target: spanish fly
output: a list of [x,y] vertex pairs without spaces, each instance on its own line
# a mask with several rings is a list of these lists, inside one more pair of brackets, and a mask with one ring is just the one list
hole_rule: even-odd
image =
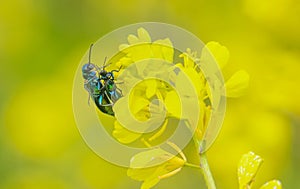
[[121,68],[121,66],[118,70],[106,71],[105,68],[111,64],[106,64],[106,59],[105,57],[104,63],[102,67],[99,67],[91,62],[91,53],[93,45],[92,43],[89,50],[89,56],[88,63],[84,64],[82,68],[82,75],[84,79],[84,88],[88,91],[89,95],[88,104],[90,100],[91,97],[95,103],[99,110],[106,114],[113,115],[114,115],[114,113],[112,107],[117,100],[121,97],[122,97],[122,92],[121,90],[117,88],[114,75],[114,72],[119,72]]

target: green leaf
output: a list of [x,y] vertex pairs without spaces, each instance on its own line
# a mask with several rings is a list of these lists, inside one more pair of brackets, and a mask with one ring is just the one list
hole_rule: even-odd
[[238,167],[238,179],[240,188],[249,188],[251,185],[259,168],[263,162],[263,159],[259,156],[252,152],[250,152],[248,153],[243,155],[241,159],[240,160]]

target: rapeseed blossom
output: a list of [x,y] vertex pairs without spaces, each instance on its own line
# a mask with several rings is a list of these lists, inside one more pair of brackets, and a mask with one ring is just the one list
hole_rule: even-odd
[[[216,42],[209,42],[203,49],[200,57],[190,49],[180,54],[181,62],[173,63],[174,51],[172,43],[169,38],[156,40],[152,42],[149,33],[143,28],[137,29],[137,36],[130,34],[128,37],[128,44],[124,44],[120,45],[120,51],[125,54],[116,64],[118,68],[122,66],[123,70],[134,63],[146,59],[161,59],[179,68],[191,81],[196,90],[197,96],[200,103],[201,114],[196,131],[197,138],[201,140],[209,122],[211,107],[211,100],[210,87],[204,75],[198,65],[199,62],[211,61],[212,56],[208,54],[213,53],[213,56],[219,64],[222,69],[227,63],[229,56],[228,50],[223,46]],[[166,120],[171,117],[181,119],[182,114],[181,109],[180,99],[176,91],[168,83],[155,79],[151,79],[143,80],[132,75],[125,78],[131,81],[139,82],[129,93],[129,89],[125,88],[123,92],[130,96],[125,103],[129,103],[131,112],[138,121],[146,121],[154,113],[158,110],[162,111],[166,111]],[[247,87],[249,78],[245,71],[239,71],[226,82],[224,87],[228,87],[227,92],[231,98],[240,96]],[[129,143],[139,139],[143,135],[132,132],[133,136],[116,121],[113,135],[121,142]],[[119,104],[123,104],[126,98],[121,98],[116,104],[114,108],[117,120],[119,120],[123,110]],[[152,99],[158,99],[163,103],[165,107],[156,107],[154,111],[150,112],[149,107]],[[149,68],[136,66],[137,76],[144,77],[144,70]],[[183,91],[186,83],[181,83],[181,79],[176,79],[176,85],[183,86]],[[123,137],[131,138],[131,140],[127,140]],[[163,122],[161,126],[167,125]],[[121,133],[126,131],[126,135]]]
[[[178,147],[177,151],[182,157],[175,156],[159,148],[151,148],[156,144],[155,140],[163,140],[163,136],[166,131],[173,126],[170,119],[187,120],[187,128],[194,128],[194,139],[197,145],[203,138],[205,133],[209,129],[209,123],[214,101],[211,92],[211,87],[205,75],[200,68],[201,63],[205,62],[216,61],[221,69],[225,67],[229,58],[229,52],[226,47],[216,42],[209,42],[203,48],[200,56],[190,48],[186,49],[186,52],[180,52],[179,57],[175,57],[174,46],[169,38],[153,41],[147,31],[143,28],[139,28],[136,35],[130,34],[127,39],[128,44],[123,44],[119,46],[120,51],[124,56],[116,62],[116,66],[122,68],[119,74],[124,85],[119,85],[122,91],[124,96],[117,101],[113,108],[115,113],[114,129],[112,134],[120,143],[129,144],[139,142],[145,146],[152,149],[135,155],[132,160],[128,175],[136,180],[143,181],[142,189],[150,188],[159,182],[160,179],[171,176],[180,171],[183,166],[187,165],[185,156]],[[195,90],[200,109],[199,122],[195,124],[189,116],[182,111],[181,103],[186,101],[180,97],[179,93],[186,90],[186,82],[181,79],[181,75],[187,76],[192,85]],[[238,71],[222,85],[217,87],[226,88],[228,97],[237,97],[243,94],[248,85],[249,77],[245,71]],[[170,83],[154,78],[142,79],[148,74],[155,76],[160,74],[158,70],[164,71],[165,67],[162,61],[175,69],[179,69],[183,74],[174,76],[170,75]],[[157,67],[155,69],[149,64],[138,64],[143,60],[155,62]],[[159,159],[163,163],[150,167],[149,162]],[[148,132],[151,124],[159,125],[158,129]],[[124,71],[135,63],[134,73]],[[143,128],[136,131],[131,129],[133,125]],[[151,123],[145,125],[143,124],[152,119]],[[124,109],[129,106],[129,113]],[[126,87],[129,83],[134,85]]]

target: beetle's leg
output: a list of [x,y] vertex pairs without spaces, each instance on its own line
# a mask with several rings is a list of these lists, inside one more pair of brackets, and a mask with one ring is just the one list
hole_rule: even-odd
[[[110,101],[110,104],[99,104],[104,107],[105,106],[113,106],[114,104],[109,97],[106,92],[105,90],[104,93],[109,101]],[[100,95],[101,99],[104,97],[102,95],[101,96]],[[102,100],[101,100],[101,101],[102,101]]]
[[108,100],[110,101],[112,107],[113,103],[114,104],[111,99],[109,95],[108,95],[106,91],[104,91],[105,94]]
[[120,96],[123,96],[122,90],[120,88],[117,88],[115,89],[120,91],[118,92],[122,95]]
[[90,99],[91,95],[89,93],[88,100],[88,104],[90,107]]
[[85,83],[84,86],[85,90],[87,90],[89,94],[88,99],[88,104],[90,107],[90,98],[91,96],[89,88],[87,87],[87,83]]
[[122,66],[123,65],[121,65],[118,70],[112,70],[111,73],[115,72],[119,72],[121,70]]
[[100,95],[99,99],[99,103],[102,107],[103,105],[102,104],[103,98],[103,97],[104,96]]
[[119,82],[115,82],[115,84],[123,84],[124,82],[125,81],[121,81]]

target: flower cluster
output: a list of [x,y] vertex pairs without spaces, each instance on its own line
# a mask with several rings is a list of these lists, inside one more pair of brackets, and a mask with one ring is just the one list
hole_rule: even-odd
[[[229,56],[227,48],[216,42],[209,42],[203,49],[199,58],[196,53],[189,49],[179,55],[180,62],[175,62],[178,58],[174,57],[174,49],[169,38],[164,39],[160,39],[152,42],[149,33],[143,28],[137,29],[137,36],[131,34],[128,37],[128,44],[124,44],[120,45],[120,51],[125,55],[116,63],[117,67],[122,67],[124,71],[131,64],[148,59],[160,59],[171,64],[180,69],[191,81],[196,91],[199,102],[200,110],[199,121],[195,133],[198,140],[201,140],[208,127],[210,115],[212,110],[212,100],[210,87],[205,76],[199,67],[202,63],[214,61],[213,58],[218,63],[220,68],[223,68],[227,63]],[[144,67],[136,64],[135,70],[137,74],[128,74],[122,78],[124,83],[139,83],[133,87],[120,86],[123,92],[129,96],[128,98],[121,98],[114,107],[117,120],[121,120],[125,118],[128,119],[128,115],[126,115],[121,107],[125,104],[129,104],[130,108],[130,112],[138,121],[147,121],[151,116],[159,116],[164,111],[166,111],[166,120],[161,124],[161,128],[164,130],[167,124],[167,118],[174,117],[179,119],[186,118],[182,113],[181,104],[182,99],[180,99],[177,92],[168,83],[155,79],[149,79],[143,80],[145,70],[151,73],[151,67]],[[225,85],[219,87],[225,87],[227,97],[237,97],[243,94],[248,85],[249,77],[245,71],[242,70],[237,72],[230,78],[226,81]],[[121,142],[128,144],[142,137],[142,134],[129,131],[127,125],[124,127],[117,121],[115,123],[115,129],[113,133],[114,137]],[[176,89],[185,88],[186,84],[184,79],[178,79],[175,81]],[[164,108],[160,102],[154,107],[155,111],[150,112],[149,108],[153,99],[157,99],[164,103]],[[133,123],[127,121],[126,124],[130,125]],[[154,139],[150,137],[150,142]],[[160,129],[159,133],[163,133]],[[121,70],[120,75],[123,74]]]
[[[251,189],[254,181],[254,179],[258,171],[258,170],[263,162],[263,159],[259,156],[252,152],[243,155],[239,163],[238,168],[238,174],[239,188],[242,189]],[[282,189],[282,186],[280,181],[276,180],[273,180],[266,183],[262,186],[261,185],[260,189]]]
[[[201,64],[213,61],[218,63],[219,68],[223,68],[227,63],[229,56],[227,48],[216,42],[209,42],[203,48],[200,56],[194,51],[188,48],[185,52],[180,52],[176,54],[171,41],[169,38],[152,41],[148,32],[143,28],[139,28],[136,35],[132,34],[128,36],[128,44],[123,44],[119,46],[120,51],[123,56],[116,62],[116,67],[122,67],[118,79],[125,83],[118,86],[122,91],[124,96],[117,101],[113,108],[115,113],[114,129],[112,135],[121,143],[128,144],[139,143],[147,147],[151,147],[161,144],[156,141],[163,141],[168,137],[164,136],[168,131],[174,129],[171,119],[186,120],[186,126],[194,132],[193,140],[196,146],[200,144],[206,132],[210,129],[209,124],[211,114],[214,110],[213,105],[215,103],[211,93],[211,87],[215,87],[226,88],[226,97],[237,97],[243,94],[248,85],[249,77],[245,71],[238,71],[222,85],[210,86],[206,76],[201,69]],[[135,180],[144,181],[142,188],[145,189],[150,188],[159,182],[159,180],[173,175],[180,171],[183,166],[197,166],[186,162],[185,156],[175,143],[168,143],[174,148],[180,156],[171,154],[159,147],[153,148],[147,151],[135,155],[132,160],[127,174]],[[194,121],[192,117],[185,114],[182,110],[182,104],[195,103],[191,97],[185,99],[180,97],[181,90],[188,95],[192,94],[186,84],[185,76],[191,82],[195,93],[195,98],[199,103],[199,120]],[[156,70],[167,70],[171,68],[174,70],[179,70],[181,74],[173,74],[168,75],[168,82],[158,79],[160,75],[165,73]],[[159,125],[160,127],[147,132],[152,125]],[[139,127],[138,131],[134,131],[133,126],[139,123]],[[153,161],[162,163],[150,166]],[[137,64],[142,61],[148,61],[147,64]],[[144,80],[146,75],[153,76]],[[129,111],[124,110],[127,106]],[[132,69],[132,72],[125,71]]]

